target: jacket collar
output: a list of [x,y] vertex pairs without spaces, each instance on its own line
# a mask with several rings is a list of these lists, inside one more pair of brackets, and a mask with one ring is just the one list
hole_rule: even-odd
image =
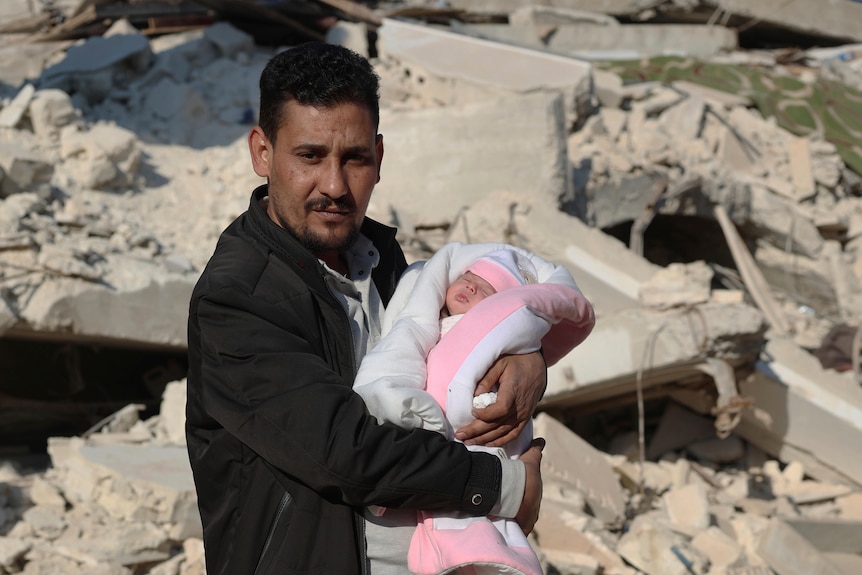
[[[321,274],[323,270],[316,256],[304,247],[291,232],[279,226],[271,220],[261,204],[262,199],[268,195],[268,185],[264,184],[255,189],[252,193],[248,211],[250,223],[270,250],[288,262],[292,262],[302,270],[308,271],[320,268]],[[385,225],[366,217],[361,227],[361,233],[369,238],[381,255],[381,260],[382,267],[387,268],[385,262],[391,261],[396,247],[396,229]],[[378,273],[374,273],[375,283],[378,283]],[[388,301],[388,294],[383,296],[384,301]],[[382,293],[388,289],[381,290],[379,285],[378,290]]]

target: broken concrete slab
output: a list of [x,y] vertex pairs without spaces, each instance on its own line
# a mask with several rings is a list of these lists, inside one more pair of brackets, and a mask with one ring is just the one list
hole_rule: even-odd
[[814,546],[785,522],[777,518],[773,518],[769,523],[766,531],[760,540],[757,547],[758,552],[779,575],[805,575],[815,573],[819,575],[842,575],[841,571],[832,563],[825,558]]
[[788,339],[772,338],[767,342],[765,359],[757,362],[757,371],[749,378],[739,382],[740,395],[752,398],[754,409],[744,411],[736,433],[773,456],[785,460],[796,459],[803,462],[808,473],[819,479],[862,486],[862,459],[847,456],[862,439],[862,390],[852,377],[832,371],[823,370],[818,360]]
[[95,36],[78,45],[72,46],[67,50],[64,59],[44,70],[39,88],[57,88],[71,94],[80,93],[91,104],[103,101],[114,88],[115,76],[124,72],[125,67],[137,73],[143,72],[151,64],[152,54],[148,39],[141,34],[123,34],[107,37]]
[[[642,9],[639,0],[542,0],[538,4],[551,7],[572,10],[578,10],[615,15],[624,15],[637,12]],[[449,0],[449,4],[454,8],[484,13],[510,13],[524,6],[522,0]]]
[[698,96],[704,99],[710,106],[722,108],[729,108],[737,106],[750,107],[752,104],[751,98],[715,89],[710,87],[684,80],[678,80],[670,83],[671,87],[679,92],[692,96]]
[[833,271],[831,263],[824,252],[814,258],[788,252],[768,241],[759,241],[753,258],[768,285],[786,286],[786,290],[794,294],[795,301],[809,307],[825,317],[842,317],[842,312],[833,280]]
[[85,565],[103,563],[132,567],[143,564],[164,561],[170,556],[171,542],[164,530],[149,522],[137,521],[119,526],[92,525],[83,537],[58,538],[54,543],[54,550],[58,553],[74,559]]
[[578,553],[594,558],[607,573],[625,573],[626,566],[623,560],[602,538],[573,521],[573,516],[564,506],[554,499],[543,501],[542,510],[535,527],[535,536],[543,553],[547,553],[549,560],[557,566],[560,559],[556,557],[555,553]]
[[448,104],[453,104],[500,97],[503,93],[524,94],[539,91],[549,91],[563,94],[563,106],[569,124],[574,123],[582,113],[580,109],[588,104],[590,84],[590,64],[572,58],[466,36],[393,19],[385,19],[378,31],[381,59],[399,61],[417,94],[429,94],[431,99]]
[[796,517],[794,518],[784,518],[785,522],[822,553],[831,552],[849,553],[862,555],[862,523],[858,520],[839,518],[820,518]]
[[67,277],[48,277],[37,288],[30,299],[22,305],[19,316],[23,323],[14,329],[25,337],[35,331],[62,334],[68,337],[90,340],[134,342],[168,348],[181,348],[185,346],[186,332],[187,302],[194,283],[194,277],[168,273],[160,265],[107,254],[103,284]]
[[[398,162],[390,167],[384,164],[380,181],[371,201],[383,214],[398,205],[397,211],[405,211],[417,225],[437,225],[455,220],[461,210],[489,195],[505,189],[554,205],[567,191],[569,183],[564,120],[560,96],[550,93],[538,93],[516,98],[512,97],[454,107],[409,111],[382,110],[380,128],[387,146],[401,151]],[[440,137],[449,143],[445,146],[439,146]],[[520,135],[515,140],[509,136],[512,132]]]
[[511,26],[531,26],[548,27],[552,30],[561,25],[585,23],[599,24],[607,26],[618,25],[618,21],[610,16],[601,13],[569,8],[562,6],[554,6],[535,4],[520,7],[513,12],[509,14],[508,21]]
[[829,0],[825,6],[815,3],[800,2],[787,4],[779,0],[764,0],[754,3],[744,0],[704,0],[709,4],[721,9],[727,15],[733,14],[787,28],[793,30],[848,41],[862,41],[862,33],[857,24],[862,18],[862,7],[856,3],[839,0]]
[[589,23],[558,25],[547,41],[547,48],[552,51],[571,55],[587,59],[605,59],[614,52],[623,52],[626,59],[632,54],[646,57],[673,54],[704,58],[723,52],[734,50],[738,45],[736,31],[720,26],[709,26],[682,24],[619,24],[608,26]]
[[[611,316],[602,317],[588,339],[549,370],[549,381],[543,404],[549,406],[570,406],[629,393],[635,388],[640,373],[644,388],[687,377],[696,377],[704,357],[714,356],[739,364],[748,362],[759,353],[765,330],[762,315],[749,305],[720,304],[708,303],[695,307],[696,311],[675,311],[623,310]],[[606,357],[608,349],[613,349],[613,361],[596,361],[595,357]]]
[[615,474],[603,455],[560,422],[547,414],[541,413],[534,419],[534,435],[545,438],[547,442],[543,452],[543,466],[550,477],[572,489],[582,492],[594,516],[611,526],[619,522],[625,517],[625,501],[623,491]]
[[[590,300],[600,317],[637,306],[640,288],[662,268],[636,255],[618,240],[557,209],[552,205],[512,191],[495,194],[475,202],[449,230],[449,240],[468,243],[497,241],[526,246],[536,253],[569,269],[583,292]],[[531,230],[543,230],[532,234]]]

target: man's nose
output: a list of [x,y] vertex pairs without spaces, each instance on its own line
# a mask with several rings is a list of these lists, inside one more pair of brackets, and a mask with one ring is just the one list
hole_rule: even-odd
[[341,163],[333,160],[325,162],[318,184],[319,191],[324,195],[331,198],[337,198],[346,194],[349,188],[346,176],[346,171]]

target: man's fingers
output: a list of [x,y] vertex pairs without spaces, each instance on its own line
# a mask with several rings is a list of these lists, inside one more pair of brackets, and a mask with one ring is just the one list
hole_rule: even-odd
[[473,422],[456,431],[455,438],[461,441],[468,445],[489,445],[489,442],[493,442],[498,440],[509,434],[513,427],[511,424],[490,423],[479,420]]
[[485,445],[489,447],[500,447],[512,441],[517,438],[519,431],[510,425],[504,425],[495,428],[486,433],[464,441],[468,445]]
[[497,384],[500,376],[503,370],[501,362],[495,362],[477,383],[476,388],[474,392],[474,396],[493,391]]

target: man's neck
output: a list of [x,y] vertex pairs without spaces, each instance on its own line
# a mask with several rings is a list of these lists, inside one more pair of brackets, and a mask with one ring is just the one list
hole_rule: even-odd
[[349,277],[349,268],[343,255],[339,250],[330,250],[322,253],[315,254],[317,258],[321,260],[333,270],[338,272],[347,277]]

